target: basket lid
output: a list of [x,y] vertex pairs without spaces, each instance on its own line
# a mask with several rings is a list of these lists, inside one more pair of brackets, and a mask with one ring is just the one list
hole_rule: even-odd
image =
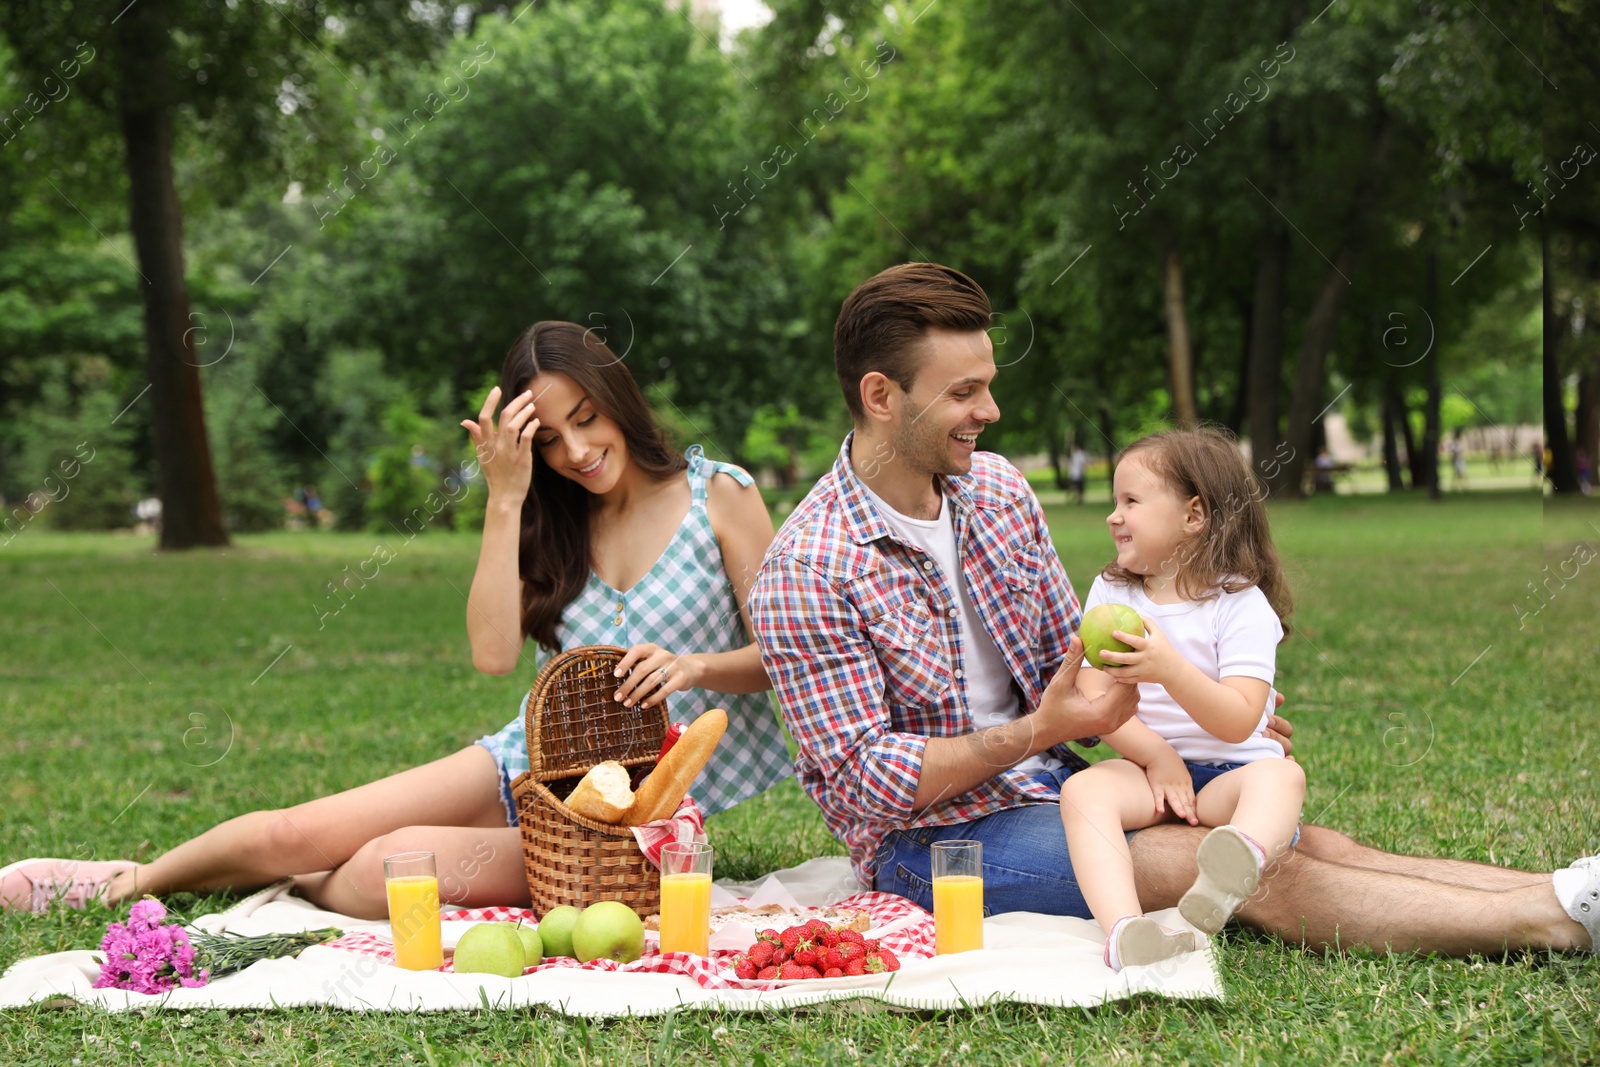
[[664,703],[656,708],[626,707],[614,699],[618,683],[614,673],[626,650],[616,646],[591,645],[571,649],[555,655],[538,674],[528,700],[525,724],[531,777],[542,782],[582,775],[601,761],[614,760],[628,766],[656,762],[667,727],[667,711]]

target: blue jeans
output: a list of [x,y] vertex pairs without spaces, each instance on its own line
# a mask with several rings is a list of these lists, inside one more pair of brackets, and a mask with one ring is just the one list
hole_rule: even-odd
[[[1074,876],[1058,804],[1035,804],[998,812],[969,823],[932,827],[917,827],[891,832],[877,853],[875,889],[906,897],[925,909],[932,911],[931,846],[940,841],[962,839],[983,841],[984,914],[1020,911],[1088,918],[1092,917]],[[1069,766],[1034,777],[1056,791],[1073,770]]]

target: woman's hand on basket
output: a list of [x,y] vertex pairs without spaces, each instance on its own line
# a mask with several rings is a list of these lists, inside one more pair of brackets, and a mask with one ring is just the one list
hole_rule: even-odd
[[615,699],[629,707],[637,703],[646,708],[657,707],[672,693],[697,687],[703,670],[700,657],[694,654],[678,655],[653,643],[641,643],[630,648],[616,667],[616,676],[621,679]]
[[489,495],[517,504],[525,499],[530,487],[533,468],[533,439],[541,422],[535,417],[532,391],[526,391],[512,398],[505,404],[497,427],[494,420],[495,409],[502,397],[498,385],[487,395],[477,421],[464,420],[460,423],[468,432],[474,444],[478,462],[487,483]]

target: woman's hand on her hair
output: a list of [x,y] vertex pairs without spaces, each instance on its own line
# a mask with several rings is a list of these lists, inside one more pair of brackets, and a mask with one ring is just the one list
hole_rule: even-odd
[[467,430],[476,450],[478,463],[488,485],[489,497],[519,504],[525,499],[530,487],[533,467],[533,439],[541,423],[534,416],[533,393],[526,391],[512,398],[501,411],[498,427],[494,420],[495,409],[501,398],[501,390],[497,385],[487,395],[477,421],[463,420],[460,424]]
[[700,657],[694,654],[678,655],[653,643],[642,643],[629,648],[616,669],[616,677],[621,679],[615,699],[629,707],[637,703],[646,708],[657,707],[672,693],[697,687],[703,670]]

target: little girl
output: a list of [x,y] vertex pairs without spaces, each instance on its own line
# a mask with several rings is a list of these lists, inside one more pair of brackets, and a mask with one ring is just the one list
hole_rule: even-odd
[[1071,775],[1062,788],[1061,809],[1074,870],[1089,908],[1107,934],[1106,963],[1114,969],[1153,962],[1194,949],[1192,933],[1168,931],[1141,914],[1125,832],[1177,819],[1214,828],[1198,846],[1199,877],[1179,903],[1182,916],[1207,933],[1216,933],[1256,887],[1263,868],[1293,845],[1305,790],[1304,771],[1262,733],[1271,705],[1276,645],[1283,639],[1290,596],[1250,470],[1230,438],[1211,429],[1163,432],[1140,439],[1125,451],[1114,475],[1114,510],[1107,520],[1118,553],[1091,588],[1083,610],[1106,602],[1131,605],[1145,621],[1146,637],[1115,633],[1133,652],[1105,652],[1106,672],[1084,666],[1079,685],[1100,693],[1113,684],[1139,684],[1138,716],[1102,739],[1122,756]]

